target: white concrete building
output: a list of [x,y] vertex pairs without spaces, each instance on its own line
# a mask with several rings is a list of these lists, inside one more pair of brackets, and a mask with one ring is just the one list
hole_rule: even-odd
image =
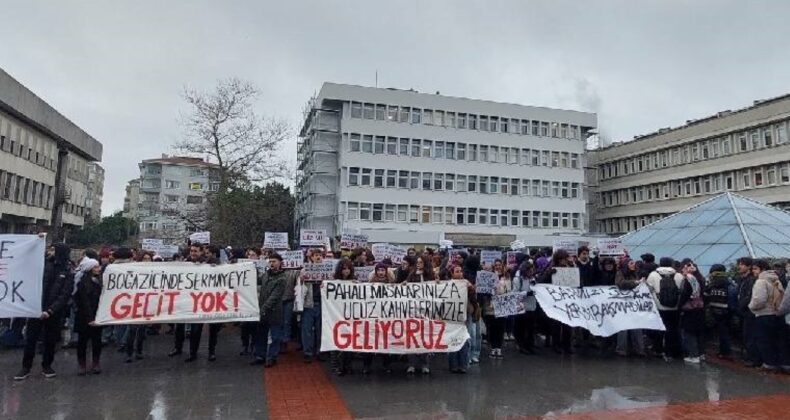
[[49,231],[55,240],[63,237],[61,229],[52,227],[62,225],[69,229],[78,228],[84,224],[91,203],[88,192],[89,164],[101,160],[102,152],[101,144],[5,72],[0,69],[0,233],[33,233],[37,231]]
[[136,220],[138,216],[139,197],[140,189],[140,179],[133,179],[128,182],[125,188],[125,194],[123,208],[123,217],[134,220]]
[[705,118],[687,121],[684,125],[674,128],[663,128],[654,133],[636,137],[631,141],[618,143],[588,153],[588,182],[590,186],[589,206],[592,232],[619,235],[632,231],[726,191],[731,191],[752,199],[790,210],[790,143],[788,137],[790,118],[790,94],[771,99],[755,101],[752,106],[734,111],[727,110]]
[[183,243],[190,232],[202,230],[206,221],[205,214],[207,193],[217,191],[219,186],[218,166],[198,158],[161,155],[161,158],[144,160],[139,164],[140,178],[137,208],[137,220],[139,224],[141,237],[163,239],[172,244]]
[[93,162],[88,164],[88,185],[86,201],[86,219],[90,219],[98,222],[102,218],[101,209],[103,201],[103,192],[105,172],[103,167],[97,163]]
[[411,90],[385,89],[325,83],[320,92],[309,104],[298,145],[297,202],[297,228],[321,228],[335,236],[345,231],[366,233],[375,242],[435,245],[442,239],[449,239],[460,245],[505,245],[518,238],[532,245],[551,245],[553,234],[579,235],[585,231],[584,152],[588,132],[596,126],[596,115],[588,113],[502,103],[421,93]]

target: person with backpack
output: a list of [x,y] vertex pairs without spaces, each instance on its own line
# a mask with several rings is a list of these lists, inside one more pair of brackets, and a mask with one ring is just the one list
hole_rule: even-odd
[[783,339],[781,344],[782,346],[783,362],[782,369],[786,374],[790,374],[790,293],[785,291],[784,296],[777,312],[778,315],[783,323],[779,331],[780,335]]
[[702,336],[705,325],[703,291],[704,279],[697,269],[696,265],[691,261],[687,261],[682,268],[683,279],[679,301],[680,313],[680,328],[685,356],[684,360],[686,363],[699,364],[702,358],[702,351],[701,346],[703,345]]
[[751,300],[753,287],[756,278],[763,269],[759,267],[755,267],[755,261],[749,257],[742,257],[737,260],[737,274],[735,280],[738,285],[737,311],[741,320],[743,349],[745,350],[744,363],[747,367],[759,367],[763,364],[759,357],[759,352],[757,348],[755,321],[755,316],[748,306]]
[[727,359],[731,358],[731,339],[730,328],[731,324],[730,295],[734,282],[727,276],[726,269],[723,264],[714,264],[711,268],[709,273],[708,282],[705,288],[704,297],[708,311],[715,324],[716,332],[718,336],[718,350],[717,357]]
[[649,274],[646,283],[651,291],[666,331],[652,331],[653,350],[657,356],[662,357],[666,360],[681,358],[682,353],[679,326],[679,314],[678,309],[680,297],[680,290],[684,277],[673,268],[674,260],[670,257],[662,257],[656,270]]
[[[762,369],[773,371],[781,370],[781,337],[779,332],[783,329],[777,314],[784,295],[784,290],[775,271],[767,270],[760,272],[754,285],[749,308],[755,315],[756,339],[760,358],[763,362]],[[758,261],[758,263],[765,263],[765,261]]]

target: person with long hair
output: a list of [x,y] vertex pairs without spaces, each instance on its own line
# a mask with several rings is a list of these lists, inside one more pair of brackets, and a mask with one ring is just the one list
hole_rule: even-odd
[[[572,327],[550,318],[549,323],[552,333],[552,344],[554,351],[558,353],[573,354],[571,346]],[[557,272],[556,268],[568,268],[575,267],[574,263],[571,259],[567,251],[559,249],[552,255],[551,261],[547,267],[539,278],[538,283],[544,283],[551,284],[553,275]]]
[[[615,284],[621,291],[629,291],[635,289],[644,279],[640,278],[640,261],[633,260],[629,258],[626,258],[621,261],[621,267],[617,272],[615,278]],[[620,356],[627,356],[630,342],[633,353],[639,356],[644,356],[644,344],[643,331],[640,329],[633,329],[629,330],[624,330],[617,333],[617,342],[616,353]]]
[[[467,296],[466,319],[467,329],[471,322],[474,322],[474,316],[477,311],[477,305],[474,284],[465,278],[463,268],[459,265],[452,265],[448,271],[450,275],[450,280],[456,280],[463,281],[467,289]],[[469,358],[470,340],[467,340],[464,344],[461,349],[448,355],[449,368],[452,373],[466,374],[469,363]]]
[[681,271],[683,278],[679,302],[680,314],[680,328],[682,340],[682,345],[685,355],[684,361],[688,363],[692,363],[696,364],[700,363],[702,354],[702,335],[705,327],[703,293],[704,281],[704,277],[700,274],[692,260],[684,261]]
[[[433,281],[437,279],[436,274],[431,263],[431,258],[424,254],[417,257],[414,269],[407,278],[407,283],[419,283],[429,281]],[[408,361],[407,374],[414,374],[416,371],[416,365],[420,364],[420,370],[422,374],[430,374],[429,357],[429,353],[421,353],[417,354],[409,354],[407,357]]]
[[[493,295],[484,295],[483,308],[483,317],[486,327],[488,340],[491,348],[489,357],[493,359],[503,359],[502,349],[504,340],[505,326],[505,318],[496,318],[493,305]],[[512,283],[508,272],[501,259],[496,259],[492,267],[492,271],[496,274],[497,280],[494,287],[494,295],[499,295],[507,293],[512,290]]]
[[74,304],[76,309],[75,318],[75,329],[78,333],[77,355],[79,367],[79,375],[85,375],[88,371],[86,363],[88,342],[91,342],[92,358],[91,373],[97,374],[101,373],[100,361],[102,346],[102,335],[103,327],[95,325],[95,319],[102,289],[101,266],[97,260],[90,259],[80,265],[84,271],[80,272],[80,280],[77,284],[77,290],[74,296]]
[[523,354],[530,355],[535,354],[534,344],[535,340],[536,313],[537,301],[531,288],[535,283],[535,268],[530,260],[522,259],[522,263],[518,266],[512,281],[514,292],[522,292],[527,293],[525,302],[526,312],[515,316],[514,325],[514,338],[517,344],[519,352]]
[[[352,373],[352,362],[355,354],[351,352],[344,352],[336,351],[331,353],[331,364],[333,372],[339,376],[343,376]],[[334,277],[335,280],[350,281],[356,281],[353,262],[348,258],[343,257],[338,263],[335,270]]]
[[[474,292],[476,303],[475,308],[475,312],[472,318],[471,322],[467,322],[467,327],[470,337],[470,364],[478,364],[482,349],[482,328],[481,324],[482,320],[481,295]],[[470,255],[463,261],[463,268],[464,278],[468,279],[474,284],[476,281],[477,272],[481,270],[479,255]]]

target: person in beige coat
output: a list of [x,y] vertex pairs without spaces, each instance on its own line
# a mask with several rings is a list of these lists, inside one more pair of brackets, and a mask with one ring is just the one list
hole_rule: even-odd
[[758,350],[763,363],[762,368],[769,370],[779,370],[781,366],[781,343],[782,319],[777,315],[784,291],[776,272],[770,270],[761,272],[753,287],[751,300],[748,307],[756,316],[755,324]]

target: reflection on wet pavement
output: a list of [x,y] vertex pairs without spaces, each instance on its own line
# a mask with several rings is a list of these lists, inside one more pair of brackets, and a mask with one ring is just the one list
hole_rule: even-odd
[[12,377],[21,367],[22,350],[0,350],[0,397],[0,419],[7,419],[197,419],[266,419],[263,394],[262,367],[248,366],[249,359],[238,355],[239,348],[238,329],[222,329],[216,362],[210,364],[206,359],[205,339],[198,361],[191,364],[184,363],[182,358],[168,358],[167,353],[172,345],[173,337],[168,335],[151,337],[146,341],[146,359],[128,365],[123,363],[124,356],[116,352],[114,346],[106,347],[102,357],[103,374],[77,377],[77,363],[74,349],[58,351],[54,367],[59,375],[53,379],[45,379],[40,373],[40,356],[37,356],[31,376],[23,382],[13,382]]

